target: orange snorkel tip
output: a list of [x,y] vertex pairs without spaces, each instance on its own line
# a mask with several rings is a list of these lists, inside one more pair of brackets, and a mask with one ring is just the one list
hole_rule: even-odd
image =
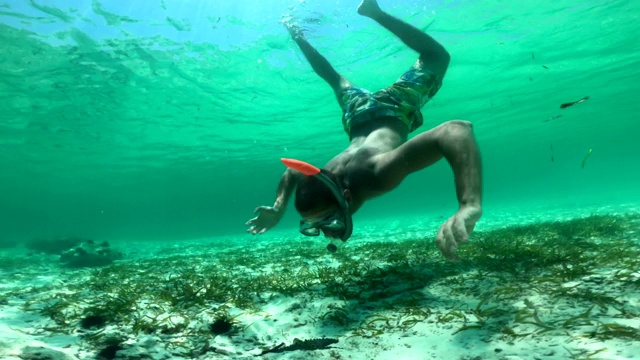
[[303,174],[309,176],[313,176],[318,174],[322,171],[320,169],[310,164],[303,161],[297,160],[295,159],[281,158],[282,163],[289,168],[298,171]]

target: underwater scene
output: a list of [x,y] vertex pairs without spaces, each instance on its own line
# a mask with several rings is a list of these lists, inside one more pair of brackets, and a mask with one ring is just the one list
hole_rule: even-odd
[[158,0],[136,1],[78,0],[0,0],[0,359],[381,359],[640,359],[640,92],[640,1],[300,0]]

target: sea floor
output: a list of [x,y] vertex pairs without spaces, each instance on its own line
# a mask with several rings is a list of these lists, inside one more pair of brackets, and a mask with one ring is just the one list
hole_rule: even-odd
[[258,357],[272,359],[640,359],[640,206],[586,208],[581,212],[493,213],[459,251],[462,263],[445,262],[423,229],[438,227],[439,219],[407,218],[361,224],[358,233],[334,254],[327,253],[321,239],[306,239],[282,230],[260,237],[198,239],[175,243],[114,243],[126,256],[110,265],[91,269],[62,268],[54,255],[35,254],[19,248],[0,251],[0,359],[47,359],[47,352],[57,359],[238,359]]

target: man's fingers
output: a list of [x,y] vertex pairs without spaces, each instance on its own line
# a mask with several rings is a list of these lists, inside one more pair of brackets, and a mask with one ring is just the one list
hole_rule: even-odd
[[456,254],[459,243],[469,242],[469,234],[474,230],[476,222],[477,222],[481,215],[480,211],[468,212],[459,212],[447,220],[440,228],[436,237],[436,244],[441,252],[447,260],[454,261],[461,261]]
[[457,242],[467,242],[468,240],[468,234],[464,221],[457,220],[457,218],[455,219],[453,223],[452,229],[454,240]]
[[455,261],[458,258],[454,255],[457,249],[457,244],[455,239],[451,228],[451,224],[447,224],[443,229],[443,233],[445,241],[444,248],[444,254],[447,259]]
[[451,230],[451,220],[449,220],[440,227],[436,240],[436,244],[441,252],[447,260],[454,261],[459,261],[459,258],[455,254],[457,249],[457,245],[455,239]]
[[265,232],[269,229],[265,228],[260,228],[257,226],[253,226],[248,229],[247,228],[247,232],[252,234],[254,235],[266,233]]
[[[450,231],[446,230],[448,227],[446,222],[445,224],[441,226],[436,237],[436,245],[442,254],[447,260],[457,262],[461,260],[456,255],[456,251],[458,247]],[[449,238],[444,234],[449,233]]]

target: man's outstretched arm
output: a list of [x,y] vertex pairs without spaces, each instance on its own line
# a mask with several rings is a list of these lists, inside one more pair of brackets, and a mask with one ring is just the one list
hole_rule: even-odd
[[273,207],[279,211],[284,212],[291,196],[296,187],[298,181],[301,175],[299,172],[291,169],[287,169],[283,174],[279,183],[277,191],[277,195],[276,200]]
[[416,136],[406,143],[389,153],[382,155],[376,165],[376,172],[383,185],[389,190],[395,187],[409,174],[431,165],[444,157],[448,162],[453,170],[459,207],[458,211],[441,226],[436,237],[436,243],[443,254],[447,259],[455,261],[459,259],[455,254],[458,243],[469,241],[468,237],[482,213],[481,207],[482,197],[482,175],[480,151],[474,136],[471,123],[466,121],[449,121],[433,129]]
[[257,207],[254,211],[257,216],[247,221],[246,225],[250,227],[246,231],[253,234],[262,234],[276,225],[282,217],[286,209],[289,200],[297,184],[300,173],[294,170],[288,169],[282,175],[277,191],[277,196],[273,206],[274,207],[264,206]]

